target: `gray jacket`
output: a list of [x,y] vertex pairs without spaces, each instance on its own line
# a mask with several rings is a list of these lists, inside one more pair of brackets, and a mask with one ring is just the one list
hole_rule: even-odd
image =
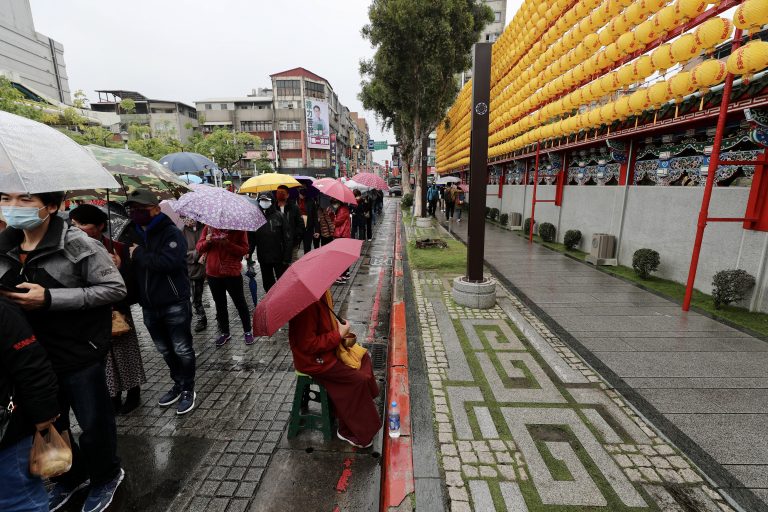
[[91,239],[79,229],[68,227],[60,217],[52,217],[47,233],[36,249],[28,253],[25,263],[20,262],[20,245],[23,239],[23,232],[11,227],[0,233],[0,282],[8,286],[14,286],[24,281],[37,284],[46,289],[46,304],[42,308],[25,312],[37,338],[46,349],[56,372],[75,371],[103,359],[109,346],[111,334],[111,305],[126,297],[126,288],[122,278],[102,243]]

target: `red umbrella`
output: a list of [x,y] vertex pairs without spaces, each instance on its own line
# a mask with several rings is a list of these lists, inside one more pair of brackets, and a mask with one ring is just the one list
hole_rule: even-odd
[[331,178],[323,178],[314,182],[312,186],[324,194],[345,203],[357,205],[357,201],[351,189],[338,180]]
[[311,251],[289,267],[283,275],[262,299],[253,314],[253,334],[259,336],[271,336],[282,326],[322,296],[335,280],[360,257],[362,240],[344,238],[336,240],[318,249]]
[[351,179],[356,182],[371,188],[373,188],[384,191],[388,191],[389,188],[385,180],[379,176],[373,173],[367,172],[362,172],[364,173],[359,173],[352,177]]

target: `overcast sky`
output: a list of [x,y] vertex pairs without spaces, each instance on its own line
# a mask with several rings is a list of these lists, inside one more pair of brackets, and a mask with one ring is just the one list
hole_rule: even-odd
[[[109,0],[30,0],[36,30],[62,43],[71,92],[83,88],[89,99],[96,100],[95,89],[114,89],[135,90],[151,98],[177,100],[194,105],[194,101],[216,96],[245,96],[254,88],[271,86],[269,74],[301,66],[328,80],[342,103],[353,111],[363,111],[357,96],[360,89],[359,60],[373,55],[373,50],[360,34],[360,29],[367,21],[368,0],[277,0],[132,0],[128,2]],[[394,142],[393,134],[382,132],[372,112],[365,112],[373,139]],[[507,15],[508,22],[522,0],[510,0]],[[380,162],[390,158],[389,152],[379,151],[373,157]]]

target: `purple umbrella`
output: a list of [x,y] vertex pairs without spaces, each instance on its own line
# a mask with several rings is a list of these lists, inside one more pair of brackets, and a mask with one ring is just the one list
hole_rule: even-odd
[[190,218],[214,228],[221,229],[245,231],[256,231],[267,222],[260,209],[245,198],[221,188],[203,187],[196,187],[193,191],[183,195],[172,205],[178,214]]
[[300,189],[304,191],[306,197],[311,198],[317,197],[319,195],[319,191],[311,186],[316,180],[315,178],[308,176],[296,175],[291,176],[303,185],[302,188],[296,187],[289,189],[289,197],[294,200],[298,198],[299,192]]

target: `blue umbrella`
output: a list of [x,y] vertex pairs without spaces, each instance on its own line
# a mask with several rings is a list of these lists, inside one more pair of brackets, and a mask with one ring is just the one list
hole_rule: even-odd
[[246,275],[249,280],[248,284],[254,306],[258,305],[257,290],[257,283],[255,278],[256,274],[255,269],[250,265],[247,270]]
[[159,162],[173,172],[179,174],[192,173],[202,171],[209,171],[217,168],[216,164],[206,157],[200,154],[191,152],[177,152],[162,157]]
[[179,175],[179,178],[189,184],[200,184],[204,183],[202,178],[198,176],[193,174],[186,173],[184,174]]

